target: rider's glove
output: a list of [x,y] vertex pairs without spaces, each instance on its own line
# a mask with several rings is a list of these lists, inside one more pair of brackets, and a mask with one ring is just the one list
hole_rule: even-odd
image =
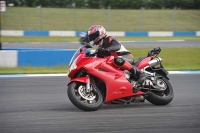
[[109,52],[111,51],[107,48],[105,48],[99,47],[97,50],[98,53],[102,53]]
[[86,54],[87,57],[91,55],[90,54],[92,53],[88,52]]
[[156,47],[158,48],[154,48],[148,51],[148,55],[146,56],[149,56],[158,55],[161,51],[160,47]]
[[109,52],[111,51],[107,48],[102,48],[102,52]]
[[153,50],[155,54],[159,54],[161,52],[161,48],[159,47],[155,48]]
[[90,41],[89,43],[90,45],[94,45],[94,41]]
[[86,55],[86,57],[93,57],[95,55],[90,53],[91,52],[87,52]]

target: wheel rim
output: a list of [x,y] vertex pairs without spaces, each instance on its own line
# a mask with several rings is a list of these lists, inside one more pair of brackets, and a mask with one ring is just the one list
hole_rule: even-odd
[[79,101],[85,104],[94,104],[98,102],[99,98],[98,94],[99,95],[97,92],[93,90],[88,93],[86,91],[86,87],[83,85],[81,85],[77,87],[78,88],[74,90],[74,92],[76,96]]
[[157,85],[162,88],[163,92],[164,91],[167,89],[167,85],[162,79],[158,79],[157,81]]
[[96,97],[93,92],[89,93],[86,93],[86,89],[85,86],[81,86],[78,88],[78,92],[82,98],[86,100],[90,100],[90,101],[95,99]]
[[155,94],[162,97],[167,97],[169,94],[169,89],[166,82],[164,80],[160,79],[157,80],[157,85],[162,88],[162,91],[154,91]]

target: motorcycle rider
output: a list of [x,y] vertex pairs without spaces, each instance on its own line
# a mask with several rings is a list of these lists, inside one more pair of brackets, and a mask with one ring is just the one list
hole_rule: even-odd
[[90,27],[87,32],[88,40],[90,42],[98,46],[97,50],[99,55],[105,56],[114,55],[112,54],[118,55],[114,58],[113,62],[114,66],[115,66],[118,68],[130,71],[133,75],[138,77],[138,83],[141,85],[144,81],[146,79],[147,75],[139,69],[133,65],[134,63],[134,58],[130,52],[119,42],[118,43],[117,39],[112,36],[107,36],[106,31],[104,27],[100,25],[94,25]]

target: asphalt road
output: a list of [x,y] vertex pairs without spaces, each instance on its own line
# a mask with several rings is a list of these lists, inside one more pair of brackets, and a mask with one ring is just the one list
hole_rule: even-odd
[[[124,46],[128,48],[129,47],[139,47],[137,48],[148,47],[152,48],[155,47],[163,47],[167,48],[178,47],[200,47],[200,41],[178,41],[174,40],[176,41],[149,41],[131,42],[121,42]],[[70,49],[76,49],[81,46],[81,44],[77,42],[76,43],[68,42],[52,42],[46,43],[48,42],[42,43],[33,43],[27,42],[21,43],[21,42],[19,43],[4,43],[2,44],[2,48],[53,48]]]
[[169,75],[172,86],[173,86],[175,95],[173,100],[168,106],[157,106],[153,105],[147,101],[144,103],[136,103],[128,105],[103,105],[98,111],[92,112],[85,112],[78,109],[70,102],[67,96],[67,84],[69,79],[65,77],[31,77],[9,78],[0,78],[0,133],[109,133],[183,133],[199,133],[200,129],[200,74],[192,74],[186,75]]

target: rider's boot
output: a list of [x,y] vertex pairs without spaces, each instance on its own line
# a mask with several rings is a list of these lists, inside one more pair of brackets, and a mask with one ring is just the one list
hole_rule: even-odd
[[145,73],[133,65],[131,70],[130,71],[132,74],[137,76],[138,78],[138,84],[141,85],[142,85],[142,84],[145,80],[147,76]]

